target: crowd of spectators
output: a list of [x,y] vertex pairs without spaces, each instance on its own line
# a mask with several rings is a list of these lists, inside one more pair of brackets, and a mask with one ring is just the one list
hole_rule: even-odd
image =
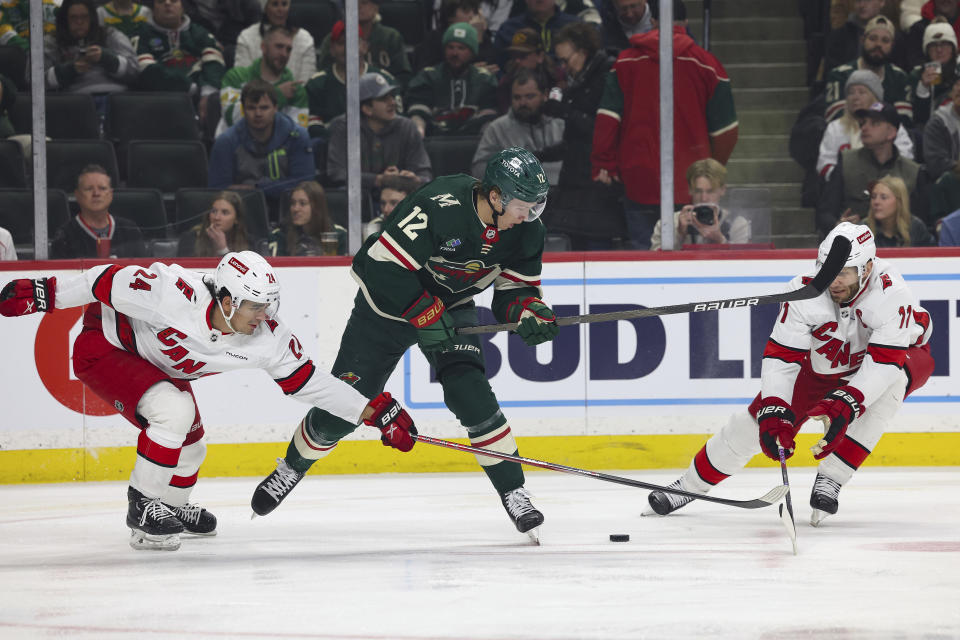
[[[739,127],[730,80],[720,60],[699,45],[687,26],[687,6],[673,0],[674,24],[660,26],[657,0],[359,0],[361,181],[365,230],[378,230],[398,200],[435,176],[457,170],[481,176],[485,162],[500,148],[521,144],[542,161],[552,188],[543,222],[575,250],[660,248],[660,199],[658,66],[660,32],[671,32],[675,51],[675,239],[684,246],[751,243],[750,222],[721,204],[727,185],[725,166],[737,143]],[[126,186],[126,165],[119,163],[119,175],[89,159],[76,179],[70,223],[50,231],[52,257],[148,255],[158,251],[187,255],[214,255],[249,248],[271,255],[346,253],[344,198],[338,196],[346,181],[346,30],[337,1],[333,0],[153,0],[149,6],[128,0],[44,0],[44,85],[49,93],[85,94],[93,98],[102,139],[111,141],[111,95],[184,93],[193,105],[197,135],[207,151],[205,185],[212,199],[201,211],[173,211],[173,194],[164,189],[165,213],[172,224],[160,244],[139,233],[137,222],[109,213],[116,176]],[[957,59],[960,1],[808,0],[831,13],[834,29],[823,31],[810,79],[812,102],[797,116],[790,152],[809,171],[803,199],[816,209],[816,227],[823,236],[840,220],[865,221],[896,246],[935,243],[940,222],[960,207],[960,86]],[[26,0],[0,2],[0,49],[28,51],[29,27]],[[0,55],[0,138],[18,134],[7,117],[28,73]],[[311,4],[329,8],[330,22],[318,29]],[[9,255],[15,241],[0,228],[0,254]],[[397,4],[416,9],[414,20],[395,18]],[[267,208],[248,211],[251,193],[261,193]],[[437,150],[458,147],[456,167]],[[117,142],[120,160],[130,151]],[[250,221],[265,214],[265,226]]]
[[960,179],[957,174],[957,160],[960,155],[960,74],[958,70],[958,37],[960,30],[960,1],[951,0],[832,0],[829,4],[831,29],[823,29],[822,48],[818,36],[808,40],[811,81],[811,101],[799,114],[791,133],[791,155],[808,171],[802,204],[816,208],[816,228],[822,238],[840,221],[868,224],[875,231],[878,246],[956,245],[950,222],[944,234],[944,223],[960,206]]

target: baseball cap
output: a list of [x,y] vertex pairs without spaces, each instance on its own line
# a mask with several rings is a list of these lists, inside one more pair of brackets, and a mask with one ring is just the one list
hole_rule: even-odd
[[896,109],[891,105],[880,102],[875,102],[865,109],[857,110],[854,115],[858,118],[872,118],[887,122],[895,127],[899,127],[900,120]]
[[359,82],[359,99],[361,103],[373,99],[382,97],[396,90],[396,87],[391,84],[381,73],[370,72],[361,75]]
[[506,51],[527,54],[543,50],[540,36],[536,30],[532,28],[521,28],[513,35],[510,46],[506,47]]
[[885,29],[894,38],[896,34],[896,30],[890,19],[881,14],[874,17],[867,23],[864,29],[864,36],[873,30],[878,28]]

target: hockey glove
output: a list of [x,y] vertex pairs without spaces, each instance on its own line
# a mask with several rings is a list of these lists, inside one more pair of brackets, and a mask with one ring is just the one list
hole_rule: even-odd
[[404,452],[408,452],[413,448],[415,441],[413,436],[417,435],[417,431],[410,416],[388,392],[382,392],[368,404],[374,410],[371,415],[363,420],[364,424],[377,427],[382,432],[381,441],[384,446],[389,446]]
[[522,301],[518,299],[509,305],[507,312],[507,321],[520,323],[515,331],[528,346],[533,346],[555,339],[560,329],[556,322],[556,317],[554,313],[541,299],[529,297]]
[[794,425],[795,415],[785,401],[775,396],[770,396],[761,400],[761,405],[755,416],[759,426],[759,437],[761,448],[764,454],[774,460],[779,461],[779,447],[783,447],[785,459],[793,455],[795,447],[794,437],[797,431]]
[[452,320],[445,312],[445,307],[442,300],[426,292],[402,315],[418,330],[418,343],[422,351],[426,353],[452,349],[456,335],[454,324]]
[[56,282],[56,277],[33,279],[19,279],[9,282],[0,292],[0,315],[11,317],[26,315],[38,312],[44,312],[51,313],[54,309]]
[[817,460],[824,458],[837,448],[844,437],[849,424],[863,413],[864,409],[863,403],[864,399],[862,392],[854,387],[847,385],[830,392],[826,397],[811,408],[807,415],[809,420],[815,420],[820,423],[825,433],[823,437],[811,450]]

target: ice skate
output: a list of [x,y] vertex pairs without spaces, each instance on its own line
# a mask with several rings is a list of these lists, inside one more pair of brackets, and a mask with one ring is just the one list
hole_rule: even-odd
[[136,550],[165,550],[170,551],[177,550],[180,546],[180,533],[184,531],[184,527],[174,514],[172,510],[161,502],[159,498],[148,498],[132,487],[128,487],[128,512],[126,521],[131,530],[130,546]]
[[277,458],[277,468],[257,486],[250,503],[255,515],[264,516],[272,512],[292,490],[305,474],[291,469],[283,458]]
[[500,495],[505,509],[519,532],[526,533],[534,543],[539,544],[539,527],[544,521],[543,514],[532,505],[529,492],[523,486]]
[[187,503],[187,504],[177,507],[166,505],[183,525],[184,533],[200,536],[216,536],[217,518],[202,506]]
[[[657,515],[664,516],[669,514],[687,504],[693,500],[693,498],[657,490],[659,491],[652,491],[648,496],[648,507],[640,514],[644,516]],[[687,488],[682,486],[682,481],[679,479],[666,486],[667,488],[678,489],[689,491]]]
[[841,485],[834,480],[818,472],[813,488],[810,499],[810,505],[812,508],[810,524],[815,527],[819,526],[822,521],[829,515],[836,514],[838,510],[838,496]]

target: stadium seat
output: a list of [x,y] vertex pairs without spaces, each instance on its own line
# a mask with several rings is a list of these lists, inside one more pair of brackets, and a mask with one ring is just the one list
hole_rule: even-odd
[[154,188],[166,193],[172,193],[183,187],[206,187],[208,179],[207,153],[203,145],[200,141],[134,140],[127,144],[127,186],[138,188]]
[[19,47],[14,45],[5,45],[0,47],[0,73],[13,81],[16,86],[19,90],[24,91],[29,89],[29,84],[26,79],[27,67],[27,53]]
[[[184,188],[176,191],[175,198],[176,205],[174,226],[176,234],[180,234],[201,222],[203,216],[209,209],[221,190],[205,188]],[[245,212],[244,220],[248,236],[252,239],[264,239],[269,235],[267,204],[262,191],[252,190],[253,191],[238,192],[241,196],[244,204]]]
[[414,47],[422,43],[425,38],[427,26],[426,6],[422,0],[388,0],[380,3],[379,8],[382,23],[399,31],[402,36],[407,47]]
[[125,144],[132,140],[199,140],[199,132],[196,116],[191,99],[187,94],[174,92],[160,93],[129,92],[110,95],[106,134],[108,138],[119,144]]
[[[33,258],[34,232],[34,201],[32,189],[0,189],[0,227],[4,227],[11,233],[20,259]],[[67,195],[63,190],[51,189],[47,193],[47,214],[48,238],[53,237],[54,233],[70,219]]]
[[25,165],[25,161],[22,149],[19,143],[9,140],[0,140],[0,188],[15,189],[26,188]]
[[106,169],[115,188],[119,185],[118,167],[113,146],[108,140],[55,140],[47,143],[47,176],[48,186],[71,193],[75,190],[77,174],[87,165],[92,164],[100,165]]
[[565,234],[559,233],[547,233],[545,237],[544,252],[567,252],[572,250],[572,243],[570,237]]
[[479,143],[479,136],[433,136],[424,139],[425,148],[430,158],[434,176],[448,175],[459,173],[470,174],[473,157]]
[[346,228],[348,224],[348,217],[347,213],[348,209],[348,198],[346,190],[340,189],[335,190],[331,189],[325,190],[329,214],[333,222]]
[[291,5],[289,22],[306,29],[313,36],[318,52],[324,39],[330,32],[334,23],[341,18],[341,12],[337,4],[328,0],[294,0]]
[[[87,139],[96,140],[100,139],[100,118],[93,99],[89,94],[73,93],[46,93],[45,97],[46,137],[53,139]],[[18,93],[16,102],[8,114],[17,134],[30,134],[32,130],[32,114],[33,108],[32,95],[28,93]]]
[[137,224],[146,240],[158,240],[168,238],[170,230],[165,211],[161,191],[154,189],[115,189],[110,211],[114,215],[128,219]]

